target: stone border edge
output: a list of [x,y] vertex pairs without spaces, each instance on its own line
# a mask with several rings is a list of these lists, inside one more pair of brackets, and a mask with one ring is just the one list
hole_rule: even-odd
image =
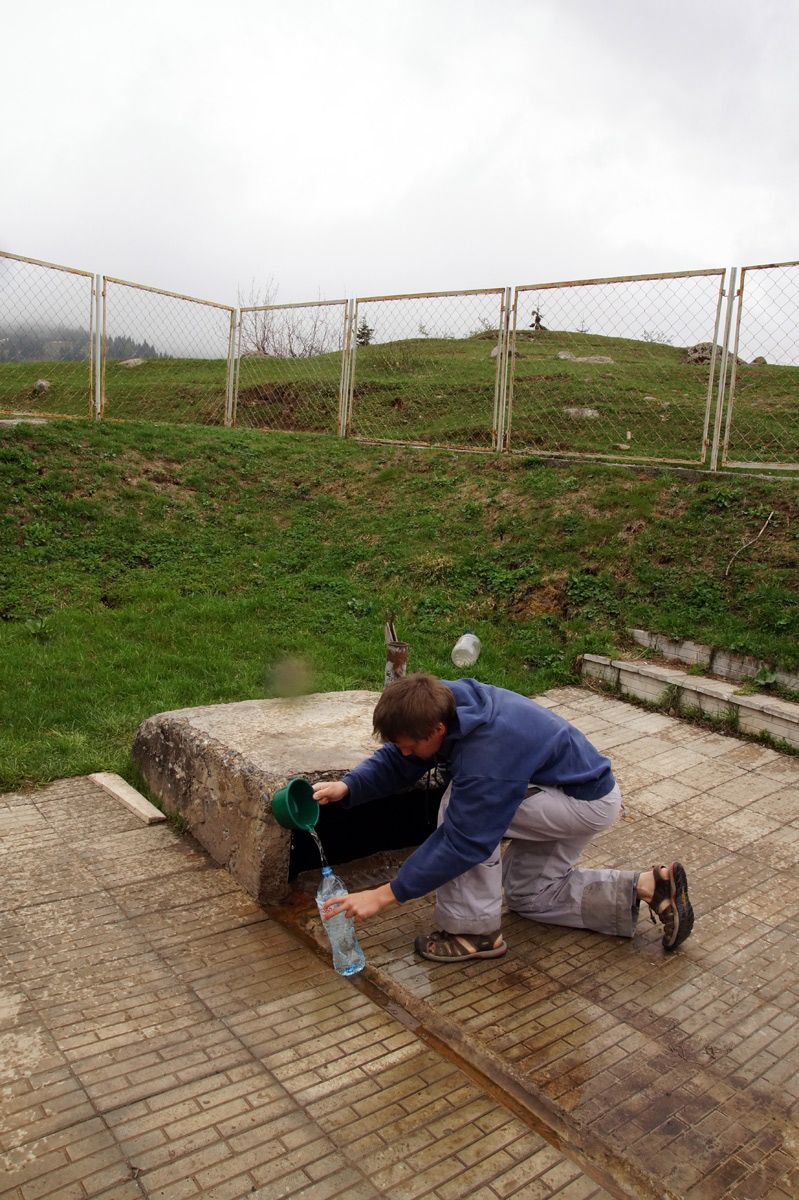
[[166,821],[166,815],[137,791],[120,776],[111,772],[95,772],[87,777],[128,809],[143,822],[148,825]]
[[628,695],[660,707],[670,692],[671,705],[679,715],[680,708],[698,710],[701,714],[718,718],[734,713],[741,732],[759,736],[766,734],[799,750],[799,706],[779,699],[737,694],[734,685],[687,675],[677,669],[653,666],[587,653],[582,656],[580,672],[583,676],[604,681],[621,695]]

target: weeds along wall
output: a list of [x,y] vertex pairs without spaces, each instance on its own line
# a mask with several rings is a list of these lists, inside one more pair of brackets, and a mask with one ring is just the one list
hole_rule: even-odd
[[7,418],[76,418],[196,423],[281,431],[330,433],[358,439],[481,451],[687,464],[702,468],[799,469],[799,262],[478,289],[237,308],[0,252],[0,413]]

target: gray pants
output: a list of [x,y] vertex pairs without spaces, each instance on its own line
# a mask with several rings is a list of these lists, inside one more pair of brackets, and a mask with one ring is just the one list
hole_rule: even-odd
[[[574,867],[583,850],[596,834],[612,825],[620,812],[621,800],[618,785],[606,797],[590,802],[578,800],[555,788],[530,788],[505,835],[512,840],[503,857],[498,846],[491,857],[438,889],[434,917],[436,927],[451,933],[486,934],[500,930],[503,886],[507,907],[522,916],[540,922],[589,929],[612,935],[633,937],[638,917],[636,890],[639,872]],[[438,821],[441,825],[450,798],[451,786],[442,798]]]

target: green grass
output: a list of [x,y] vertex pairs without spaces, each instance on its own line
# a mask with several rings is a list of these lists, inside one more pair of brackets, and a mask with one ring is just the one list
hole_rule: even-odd
[[[615,456],[631,432],[628,453],[634,457],[657,457],[669,460],[700,462],[708,393],[709,367],[685,364],[683,349],[649,342],[577,334],[546,332],[520,344],[520,358],[515,361],[513,401],[512,446]],[[563,350],[579,357],[599,356],[612,358],[612,363],[581,363],[557,358]],[[570,408],[587,408],[598,414],[592,418],[576,418],[565,411]]]
[[[659,343],[576,333],[519,332],[512,395],[510,448],[533,453],[563,453],[701,463],[707,410],[709,367],[685,363],[683,349]],[[356,353],[350,432],[360,438],[481,449],[492,446],[496,365],[490,354],[497,338],[489,332],[464,338],[417,338],[362,347]],[[237,423],[240,427],[305,432],[336,433],[341,355],[334,352],[310,358],[243,358],[240,365]],[[226,364],[223,360],[149,359],[134,369],[107,362],[105,414],[107,419],[224,424]],[[799,368],[741,365],[738,369],[731,452],[738,461],[799,462]],[[0,409],[88,416],[90,369],[83,363],[0,364]],[[612,363],[574,362],[557,357],[561,353],[612,358]],[[40,376],[52,382],[47,396],[37,398],[31,389]],[[714,388],[710,412],[710,439],[716,398]],[[590,410],[592,416],[569,414],[568,409]]]
[[[0,565],[0,787],[9,788],[91,770],[112,769],[135,781],[129,749],[138,724],[154,712],[276,694],[299,661],[314,690],[383,687],[385,609],[396,609],[399,635],[411,644],[410,668],[451,675],[450,648],[465,626],[480,634],[484,649],[474,671],[478,678],[530,694],[569,680],[579,652],[610,653],[634,626],[762,657],[787,669],[799,668],[799,483],[750,477],[689,479],[661,471],[638,473],[605,464],[549,465],[540,459],[368,445],[325,436],[76,421],[10,428],[0,436],[0,521],[4,551]],[[763,536],[728,565],[741,544],[755,537],[772,508],[776,511]]]
[[[0,363],[0,412],[50,413],[65,416],[88,418],[91,414],[92,392],[92,373],[91,364],[87,362],[26,362],[22,363]],[[39,396],[33,389],[39,379],[49,381],[51,385],[50,392]]]

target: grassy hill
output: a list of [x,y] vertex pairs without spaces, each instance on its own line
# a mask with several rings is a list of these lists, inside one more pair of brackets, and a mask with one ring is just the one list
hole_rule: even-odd
[[[72,421],[11,428],[0,434],[0,515],[4,551],[0,565],[0,788],[108,768],[135,779],[128,751],[139,721],[161,710],[277,694],[300,676],[315,690],[382,687],[384,611],[396,609],[398,631],[411,645],[410,668],[453,674],[448,650],[466,626],[484,641],[476,677],[531,694],[568,679],[580,651],[606,652],[624,640],[626,627],[637,626],[761,656],[788,668],[799,668],[799,483],[744,477],[699,477],[594,464],[552,465],[538,458],[364,445],[331,437],[202,428]],[[743,543],[755,537],[772,509],[776,512],[763,536],[728,565]]]
[[[514,369],[511,448],[533,452],[563,452],[700,463],[708,400],[709,366],[686,363],[683,349],[662,343],[577,333],[519,333]],[[416,338],[360,347],[356,354],[351,429],[359,437],[486,449],[492,445],[496,360],[491,358],[497,335],[490,332],[463,338]],[[242,358],[236,423],[243,428],[336,433],[341,355],[332,353],[308,358]],[[224,424],[226,364],[223,360],[149,359],[133,369],[109,360],[106,372],[106,416],[110,419],[140,419],[220,425]],[[757,461],[795,461],[799,455],[799,426],[796,421],[799,369],[792,366],[739,366],[735,432],[741,434],[740,457]],[[88,416],[90,378],[88,364],[64,363],[0,364],[0,409]],[[40,376],[51,381],[50,393],[37,399],[31,389]],[[599,356],[612,362],[574,361]]]

